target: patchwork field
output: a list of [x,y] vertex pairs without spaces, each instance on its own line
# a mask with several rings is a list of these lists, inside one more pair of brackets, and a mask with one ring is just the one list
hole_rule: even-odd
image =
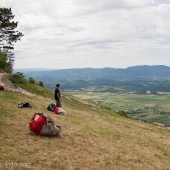
[[164,124],[167,126],[170,126],[170,104],[169,106],[170,100],[170,95],[153,95],[147,94],[149,95],[133,94],[124,94],[108,93],[88,92],[74,92],[73,95],[80,98],[99,103],[103,106],[117,112],[118,111],[123,110],[127,112],[128,116],[133,117],[133,118],[148,122],[156,122]]

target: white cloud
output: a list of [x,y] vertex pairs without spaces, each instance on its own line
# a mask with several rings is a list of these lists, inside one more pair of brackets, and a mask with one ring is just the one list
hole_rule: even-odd
[[161,1],[157,0],[101,0],[47,0],[15,0],[15,2],[12,0],[0,0],[0,3],[5,7],[11,7],[19,24],[17,29],[25,34],[20,43],[18,41],[15,46],[15,52],[16,56],[15,67],[37,67],[60,68],[83,67],[125,67],[133,65],[138,65],[145,64],[152,65],[162,63],[160,64],[170,65],[170,61],[168,57],[170,53],[170,22],[169,18],[170,14],[170,0]]

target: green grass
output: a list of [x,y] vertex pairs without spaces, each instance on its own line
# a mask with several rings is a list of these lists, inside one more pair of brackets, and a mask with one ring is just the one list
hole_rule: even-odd
[[52,98],[53,96],[52,91],[48,89],[46,89],[36,84],[26,83],[22,84],[15,84],[18,86],[28,91],[29,92],[33,93],[37,95],[41,95],[40,96]]
[[149,122],[157,122],[168,126],[169,124],[170,126],[170,114],[160,115],[161,114],[157,114],[155,115],[147,116],[145,119]]

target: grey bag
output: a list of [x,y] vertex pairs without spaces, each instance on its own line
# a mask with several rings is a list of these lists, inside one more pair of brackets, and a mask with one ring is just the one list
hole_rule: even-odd
[[40,135],[49,136],[59,136],[61,129],[61,127],[55,124],[54,124],[53,120],[49,117],[47,117],[47,121],[46,124],[44,124],[40,133]]

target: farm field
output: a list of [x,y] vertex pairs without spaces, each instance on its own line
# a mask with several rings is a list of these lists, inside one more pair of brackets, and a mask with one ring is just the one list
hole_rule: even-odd
[[170,95],[154,95],[146,94],[148,95],[136,94],[120,94],[112,93],[106,92],[108,93],[88,92],[75,92],[71,94],[77,97],[99,103],[103,106],[116,112],[121,110],[125,111],[128,115],[130,117],[150,123],[155,122],[163,124],[167,126],[170,126],[170,104],[169,106],[170,100]]

